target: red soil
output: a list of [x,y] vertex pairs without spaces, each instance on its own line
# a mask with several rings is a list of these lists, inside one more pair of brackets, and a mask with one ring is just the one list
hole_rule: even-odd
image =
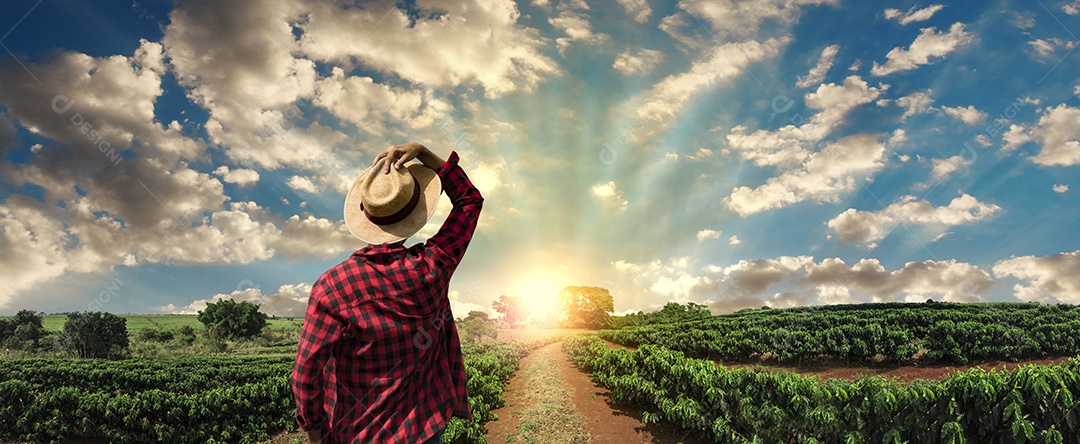
[[[573,389],[573,399],[575,407],[591,436],[590,442],[594,444],[681,443],[696,444],[705,442],[665,424],[642,424],[641,419],[641,410],[618,405],[608,398],[609,391],[597,384],[591,376],[579,370],[571,361],[559,342],[546,347],[556,347],[560,352],[556,371],[560,372],[565,384]],[[486,423],[488,443],[505,444],[505,437],[514,431],[520,424],[520,413],[530,407],[527,399],[523,399],[524,382],[516,375],[510,379],[504,394],[507,406],[493,411],[499,416],[499,420]],[[521,368],[527,368],[531,362],[532,354],[522,359]]]

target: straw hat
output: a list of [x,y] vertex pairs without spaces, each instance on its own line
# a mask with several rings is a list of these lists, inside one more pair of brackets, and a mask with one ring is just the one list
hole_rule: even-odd
[[345,199],[344,213],[346,225],[353,235],[369,244],[394,243],[413,235],[425,225],[433,213],[442,191],[440,179],[435,171],[421,164],[413,163],[400,168],[392,168],[388,174],[384,173],[386,156],[360,174],[351,187]]

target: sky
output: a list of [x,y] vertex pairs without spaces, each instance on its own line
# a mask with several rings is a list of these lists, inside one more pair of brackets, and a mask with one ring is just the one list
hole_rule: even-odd
[[[212,300],[247,300],[278,316],[303,316],[312,282],[364,245],[343,227],[343,196],[356,176],[387,146],[414,141],[445,158],[453,151],[485,199],[477,230],[449,288],[455,317],[486,309],[501,295],[522,297],[536,315],[551,309],[558,291],[568,285],[602,286],[613,295],[616,313],[656,310],[669,301],[705,303],[716,315],[746,308],[893,301],[1029,301],[1080,304],[1080,50],[1080,0],[980,1],[879,3],[842,0],[530,0],[233,2],[144,0],[99,2],[17,0],[0,6],[0,315],[26,309],[48,312],[195,313]],[[405,244],[421,243],[438,231],[452,205],[444,194],[431,221]]]

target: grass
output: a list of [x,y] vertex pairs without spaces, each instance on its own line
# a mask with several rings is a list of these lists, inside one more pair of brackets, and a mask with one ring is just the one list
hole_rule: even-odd
[[[161,314],[117,314],[117,316],[127,319],[127,329],[129,333],[134,334],[146,327],[170,330],[185,326],[190,326],[198,330],[205,330],[204,325],[197,320],[195,315]],[[268,319],[267,330],[289,330],[297,328],[302,319],[298,318],[280,318],[276,319]],[[56,332],[61,331],[67,319],[67,315],[53,314],[43,315],[43,327],[50,332]],[[0,319],[10,319],[10,316],[0,316]]]
[[566,386],[558,370],[557,357],[560,350],[554,346],[535,351],[529,368],[524,370],[522,376],[525,381],[525,396],[531,406],[522,413],[521,423],[514,432],[507,437],[506,442],[537,443],[567,443],[571,444],[586,443],[590,442],[590,437],[572,401],[572,388]]

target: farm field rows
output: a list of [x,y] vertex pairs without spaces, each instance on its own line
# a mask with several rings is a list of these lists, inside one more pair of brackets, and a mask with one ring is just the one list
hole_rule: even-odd
[[941,362],[955,364],[989,360],[1016,361],[1047,357],[1074,356],[1080,352],[1080,310],[1076,306],[1005,303],[969,304],[939,303],[935,302],[841,305],[747,311],[694,322],[640,326],[600,331],[601,339],[631,347],[650,344],[684,352],[695,357],[742,363],[752,359],[783,363],[800,362],[826,357],[844,360],[856,366],[869,362],[888,362],[904,365],[920,362]]
[[708,360],[688,358],[682,353],[647,343],[637,350],[613,349],[596,336],[580,335],[564,339],[564,345],[577,366],[595,376],[611,393],[612,401],[643,408],[643,422],[663,421],[697,433],[718,443],[973,443],[1076,442],[1080,428],[1080,358],[1052,366],[1029,366],[1006,372],[988,372],[978,369],[953,375],[941,381],[919,380],[904,384],[878,377],[865,377],[854,380],[828,379],[801,376],[791,373],[726,368]]
[[[295,431],[294,408],[288,377],[294,362],[291,356],[275,357],[225,357],[162,359],[130,359],[117,361],[40,358],[0,360],[0,417],[13,419],[0,422],[0,440],[59,442],[74,438],[100,438],[112,442],[162,442],[175,443],[258,442],[284,431]],[[519,359],[535,349],[557,341],[557,336],[529,341],[464,345],[467,381],[474,421],[451,420],[445,433],[445,442],[483,442],[484,423],[495,418],[489,411],[502,405],[502,393],[505,382],[517,369]]]

